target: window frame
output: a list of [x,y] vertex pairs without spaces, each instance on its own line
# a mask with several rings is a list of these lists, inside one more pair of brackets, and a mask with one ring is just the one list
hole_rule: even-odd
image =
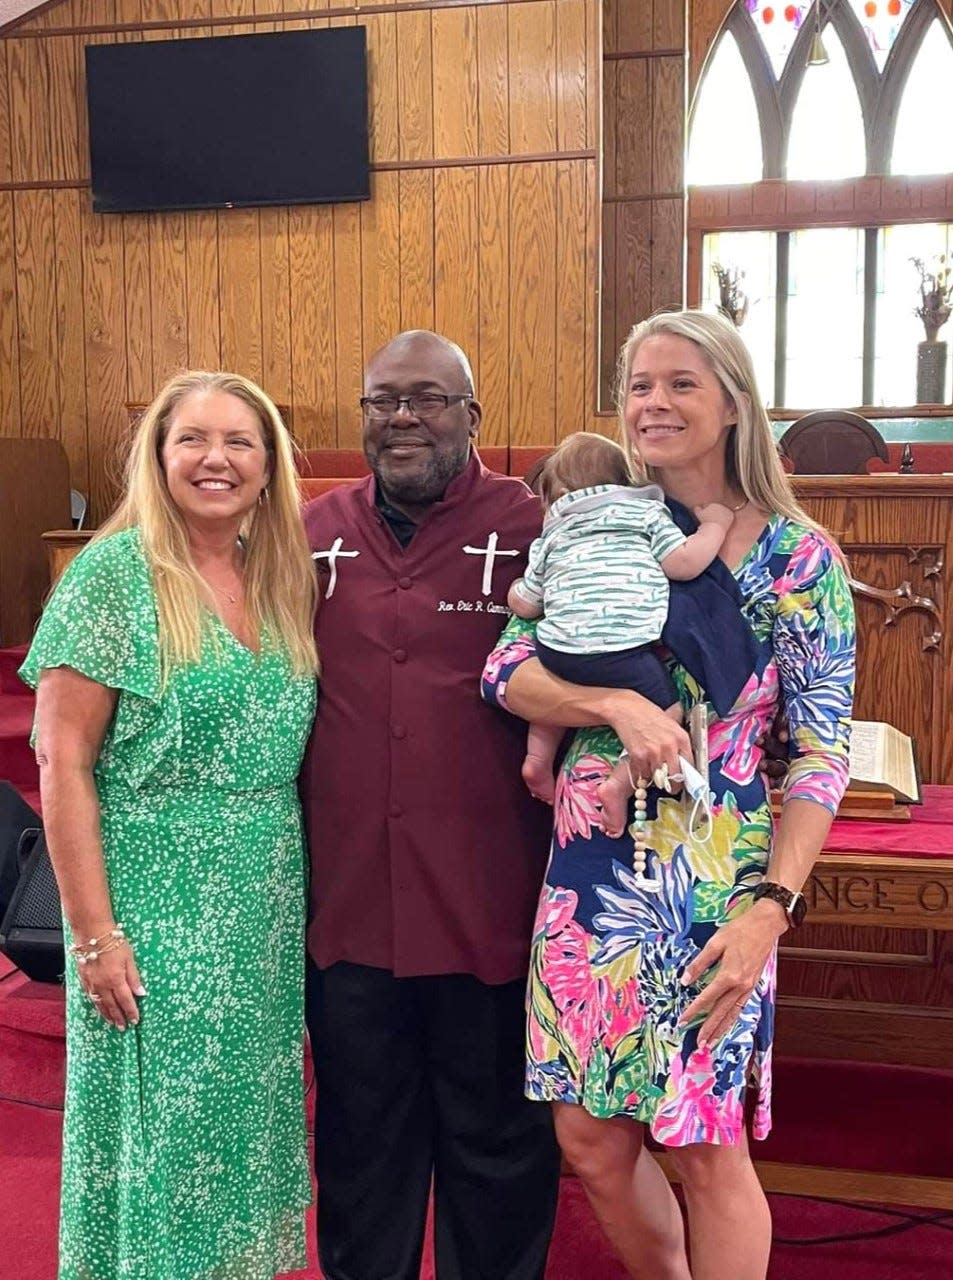
[[[686,222],[686,299],[689,306],[699,306],[703,288],[703,239],[708,233],[753,230],[781,233],[824,227],[853,227],[866,232],[866,264],[863,400],[872,396],[873,358],[873,259],[878,229],[892,225],[953,221],[953,175],[893,176],[887,172],[901,99],[920,44],[933,20],[941,20],[950,35],[950,20],[935,0],[922,0],[908,13],[880,73],[855,12],[842,0],[833,5],[822,2],[821,32],[832,25],[844,48],[856,86],[864,122],[867,174],[844,180],[789,181],[784,174],[793,111],[806,72],[808,51],[815,27],[813,5],[795,39],[781,77],[776,78],[765,47],[743,3],[733,3],[712,42],[693,91],[686,137],[690,136],[705,74],[725,31],[732,33],[749,75],[760,121],[764,175],[760,182],[725,186],[688,186]],[[949,405],[882,407],[862,404],[847,407],[878,416],[949,416]],[[782,419],[816,408],[779,405],[771,415]],[[783,319],[779,303],[777,350],[783,352]]]

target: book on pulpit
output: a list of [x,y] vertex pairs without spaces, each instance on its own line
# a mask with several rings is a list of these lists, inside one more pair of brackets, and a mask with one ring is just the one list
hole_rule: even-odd
[[[838,818],[853,818],[877,821],[910,821],[910,804],[922,804],[919,763],[914,740],[885,722],[853,720],[851,732],[849,782],[837,812]],[[782,800],[782,791],[773,791],[771,798],[775,817],[779,817]]]
[[922,795],[919,764],[914,739],[885,722],[852,720],[848,789],[841,807],[845,813],[860,807],[877,810],[922,803]]

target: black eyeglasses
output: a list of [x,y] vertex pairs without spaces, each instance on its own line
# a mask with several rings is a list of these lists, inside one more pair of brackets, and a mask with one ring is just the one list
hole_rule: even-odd
[[405,396],[385,396],[361,397],[360,404],[367,417],[388,417],[398,412],[402,404],[406,406],[409,413],[420,418],[437,416],[455,402],[470,402],[474,398],[468,393],[446,394],[427,392],[423,392]]

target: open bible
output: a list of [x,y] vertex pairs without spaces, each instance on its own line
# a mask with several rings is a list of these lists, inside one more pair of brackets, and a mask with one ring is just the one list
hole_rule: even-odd
[[881,820],[909,818],[909,805],[922,803],[919,764],[914,740],[886,722],[853,720],[851,729],[849,785],[838,812],[840,817],[863,817]]
[[[909,821],[911,804],[922,804],[919,764],[914,740],[885,722],[853,720],[851,733],[849,783],[837,813],[837,818],[861,818],[876,821]],[[771,798],[775,818],[779,816],[783,792],[774,789]]]

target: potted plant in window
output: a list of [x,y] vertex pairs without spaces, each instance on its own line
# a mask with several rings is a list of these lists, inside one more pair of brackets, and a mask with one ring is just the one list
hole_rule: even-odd
[[730,321],[736,327],[740,327],[746,317],[749,306],[749,299],[743,288],[744,272],[740,267],[713,262],[712,270],[717,279],[719,292],[718,312]]
[[945,403],[947,343],[938,339],[938,333],[953,311],[953,267],[947,264],[946,255],[941,255],[932,270],[919,258],[910,258],[919,274],[921,303],[914,311],[925,326],[926,340],[918,344],[917,369],[917,403],[926,404]]

